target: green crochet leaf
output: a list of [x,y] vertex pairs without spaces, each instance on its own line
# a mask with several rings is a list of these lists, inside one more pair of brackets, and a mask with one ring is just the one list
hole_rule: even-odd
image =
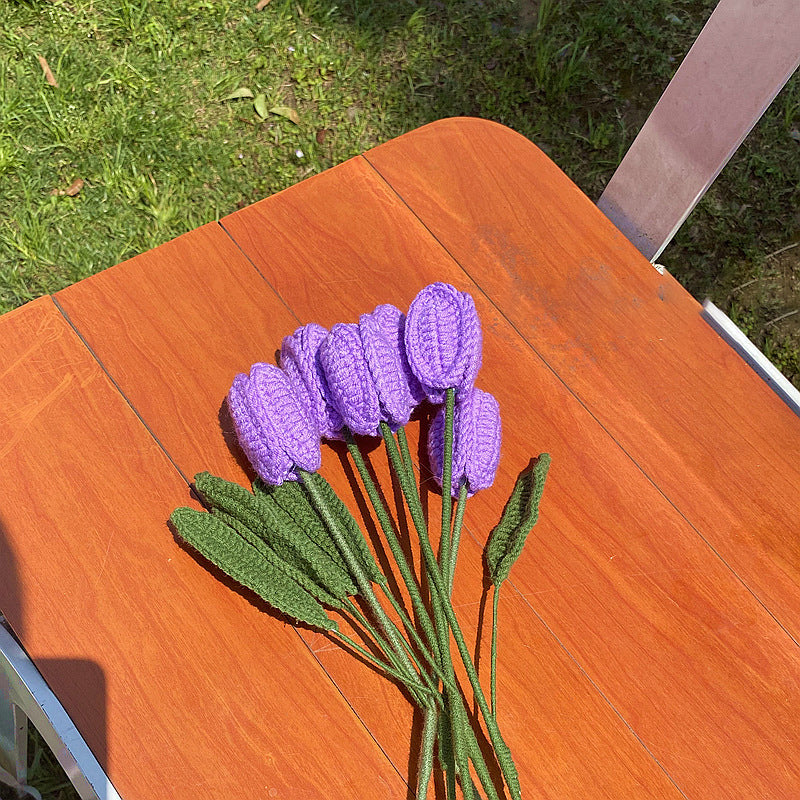
[[[318,473],[314,473],[317,477],[316,483],[327,505],[340,520],[350,546],[369,580],[382,585],[387,584],[387,579],[380,570],[370,550],[360,526],[344,503],[325,479]],[[306,494],[310,503],[310,497]]]
[[302,530],[338,564],[343,571],[347,572],[347,566],[332,537],[328,528],[316,511],[307,494],[298,481],[286,481],[282,484],[277,486],[266,486],[259,477],[253,484],[253,493],[282,508]]
[[511,568],[521,553],[527,537],[538,518],[539,506],[551,460],[550,455],[545,453],[539,456],[533,466],[522,473],[516,483],[498,524],[494,529],[485,548],[485,556],[490,579],[495,586],[499,586],[508,576]]
[[258,478],[253,485],[254,494],[263,502],[270,506],[275,514],[289,525],[293,525],[312,541],[334,562],[340,573],[340,577],[347,582],[349,595],[357,594],[357,587],[342,556],[322,518],[318,515],[307,494],[298,482],[287,481],[278,486],[267,486]]
[[271,563],[264,555],[219,518],[207,513],[188,508],[177,508],[170,517],[179,535],[198,552],[243,586],[253,591],[277,610],[312,627],[324,630],[338,630],[338,625],[326,615],[321,605],[299,585]]
[[344,608],[343,599],[335,596],[292,562],[285,559],[266,542],[243,523],[226,512],[213,508],[210,513],[232,528],[246,541],[262,554],[265,559],[308,592],[324,605],[340,610]]
[[195,478],[195,486],[212,507],[244,525],[265,542],[282,560],[303,573],[326,592],[340,601],[357,593],[357,589],[347,570],[329,555],[279,506],[269,500],[267,495],[261,494],[256,495],[239,485],[205,473],[200,473]]
[[254,503],[253,495],[244,487],[206,472],[202,472],[195,475],[194,482],[195,487],[210,507],[225,511],[245,523],[254,531],[260,531],[264,523]]

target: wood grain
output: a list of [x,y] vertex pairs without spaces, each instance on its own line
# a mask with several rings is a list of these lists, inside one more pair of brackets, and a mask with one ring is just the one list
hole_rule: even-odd
[[464,119],[439,122],[367,153],[367,158],[523,337],[668,498],[775,615],[797,641],[800,637],[800,549],[797,544],[800,492],[800,423],[793,413],[701,318],[699,306],[668,273],[661,276],[537,147],[511,130],[485,121]]
[[[480,542],[493,525],[514,478],[538,450],[549,450],[555,459],[543,517],[523,562],[512,576],[516,587],[686,794],[699,797],[795,797],[800,779],[792,742],[798,732],[793,710],[800,699],[800,661],[795,644],[675,508],[470,279],[386,187],[376,183],[368,165],[353,162],[316,178],[303,186],[224,218],[223,224],[299,318],[329,325],[391,300],[404,308],[423,284],[443,279],[473,292],[484,323],[484,367],[478,384],[497,394],[507,424],[501,468],[495,488],[476,497],[469,509],[469,526]],[[464,224],[463,249],[481,287],[494,267],[491,261],[479,267],[478,232],[495,224],[490,208]],[[535,238],[544,263],[558,263],[566,246],[543,221]],[[598,379],[609,406],[620,411],[635,408],[635,399],[613,391],[607,379]],[[496,200],[501,209],[536,227],[544,215],[527,217],[521,206]],[[581,234],[591,243],[600,237],[590,219],[580,217]],[[549,290],[565,308],[573,296],[568,283]],[[698,505],[713,497],[714,487],[694,485]],[[559,174],[548,179],[569,196],[578,192]],[[444,192],[445,178],[430,177],[430,193]],[[617,299],[610,289],[596,301],[617,308]],[[420,150],[411,134],[409,152],[424,163]],[[526,670],[524,654],[516,651],[508,656]],[[564,332],[553,322],[554,352]],[[641,332],[646,343],[658,338],[662,330]],[[412,176],[424,168],[409,161],[406,166]],[[534,757],[520,741],[521,761]],[[435,129],[423,129],[424,140],[435,139]],[[591,321],[593,307],[585,306],[582,317]],[[674,303],[686,302],[673,285]],[[575,328],[572,338],[591,335]],[[498,185],[487,178],[487,191]],[[442,217],[459,213],[445,208]]]
[[[0,477],[3,487],[0,531],[1,551],[11,555],[0,563],[0,607],[124,798],[219,798],[234,790],[243,797],[317,797],[322,786],[330,797],[372,796],[406,797],[406,788],[292,628],[269,617],[251,595],[230,590],[175,542],[165,522],[174,506],[191,502],[186,484],[51,301],[46,297],[0,318],[4,360],[0,376]],[[358,751],[359,763],[341,756]]]
[[[232,460],[222,436],[192,437],[186,428],[215,413],[232,375],[256,360],[268,358],[296,323],[286,319],[276,298],[290,306],[299,321],[349,319],[376,299],[369,294],[384,283],[387,298],[406,303],[419,287],[418,277],[409,273],[406,266],[434,258],[434,264],[452,264],[409,214],[394,222],[397,206],[368,166],[357,160],[272,199],[249,224],[265,229],[252,246],[261,264],[280,279],[281,289],[277,293],[248,265],[225,251],[222,231],[204,230],[183,254],[177,245],[168,251],[154,251],[63,292],[58,298],[115,380],[186,475],[200,466],[221,472]],[[517,753],[527,793],[550,798],[677,797],[674,786],[524,602],[510,591],[502,606],[507,619],[504,668],[501,678],[509,740]],[[307,642],[394,764],[413,778],[416,749],[411,746],[412,710],[396,688],[337,648],[326,638],[309,633]],[[482,566],[480,552],[473,541],[465,544],[463,587],[456,594],[461,614],[472,623],[480,601]],[[195,341],[204,341],[203,381],[219,388],[216,400],[202,392],[186,392],[170,378],[176,370],[199,356],[191,350]],[[219,309],[203,292],[220,265],[209,259],[196,259],[193,253],[215,251],[223,254],[230,283],[225,299],[234,309]],[[302,207],[306,191],[320,199],[311,203],[295,236],[280,235],[274,247],[268,241],[296,208]],[[345,496],[352,491],[333,450],[326,453],[325,472]],[[361,213],[354,214],[350,202],[333,209],[337,185],[345,194],[356,190]],[[177,297],[185,305],[180,314],[170,313]],[[235,311],[237,327],[230,329],[227,315]],[[372,245],[363,238],[381,231]],[[147,286],[147,301],[140,297],[140,286]],[[115,297],[116,305],[107,311],[109,297]],[[602,762],[602,778],[595,773]]]

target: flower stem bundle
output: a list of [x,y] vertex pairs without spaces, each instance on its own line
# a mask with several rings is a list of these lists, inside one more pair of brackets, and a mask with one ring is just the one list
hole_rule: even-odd
[[[416,790],[418,799],[427,797],[435,768],[443,769],[446,798],[455,798],[458,785],[464,798],[522,797],[517,769],[497,721],[496,667],[498,595],[536,520],[550,458],[545,453],[520,477],[484,552],[489,578],[494,587],[491,663],[491,703],[485,697],[469,647],[451,601],[468,497],[492,484],[499,463],[501,435],[500,410],[494,396],[473,386],[481,364],[481,327],[471,296],[441,282],[422,289],[406,314],[386,303],[355,323],[338,323],[329,331],[311,322],[282,342],[279,366],[258,363],[234,380],[227,400],[242,450],[259,476],[250,490],[202,472],[194,480],[207,512],[179,507],[170,518],[177,533],[190,547],[279,612],[326,635],[401,686],[423,715]],[[323,439],[344,441],[391,558],[390,571],[382,572],[359,523],[320,472]],[[382,437],[392,472],[418,537],[421,577],[416,574],[401,543],[397,526],[354,436]],[[426,468],[413,462],[404,428],[420,403],[437,405],[427,443],[429,467],[442,490],[439,548],[435,553],[415,471]],[[389,573],[397,573],[414,618],[408,613]],[[467,677],[466,685],[457,679],[452,643]],[[481,712],[474,720],[467,711],[472,702]],[[341,628],[345,620],[355,633],[349,636]],[[504,787],[494,784],[493,774],[502,776]]]

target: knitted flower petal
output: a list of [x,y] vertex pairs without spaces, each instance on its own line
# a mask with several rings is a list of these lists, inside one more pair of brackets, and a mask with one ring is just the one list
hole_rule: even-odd
[[235,378],[228,395],[229,407],[241,446],[256,471],[267,484],[278,485],[284,481],[297,479],[293,469],[296,465],[310,472],[318,470],[321,463],[320,440],[315,426],[304,405],[295,394],[285,374],[273,364],[254,364],[249,375],[239,374]]
[[401,311],[391,304],[379,305],[371,314],[365,314],[360,317],[359,330],[367,364],[378,394],[383,419],[394,428],[402,427],[408,422],[411,412],[424,397],[418,382],[408,366],[403,343],[403,334],[405,318]]
[[446,283],[434,283],[421,290],[411,305],[407,317],[405,331],[405,345],[409,364],[432,402],[443,402],[446,388],[464,391],[472,387],[481,363],[482,334],[479,319],[471,296]]
[[[475,388],[458,395],[455,405],[453,435],[454,439],[451,493],[454,497],[458,496],[461,479],[465,477],[469,496],[482,489],[487,488],[493,483],[500,456],[501,424],[498,402],[491,394]],[[444,431],[445,423],[445,407],[441,406],[432,422],[428,442],[429,461],[434,475],[441,486],[443,475]]]
[[332,402],[347,427],[355,433],[373,436],[378,435],[381,412],[378,393],[367,363],[358,327],[354,324],[336,323],[319,349],[320,361],[329,389]]
[[319,360],[318,351],[328,332],[325,328],[315,323],[309,323],[283,339],[280,357],[280,364],[297,394],[307,407],[322,437],[332,439],[341,439],[339,433],[343,424],[341,416],[332,404],[327,384]]

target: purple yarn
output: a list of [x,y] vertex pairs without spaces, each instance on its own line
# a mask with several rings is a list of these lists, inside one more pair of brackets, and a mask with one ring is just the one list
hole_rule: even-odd
[[407,361],[403,340],[405,315],[391,303],[377,306],[373,313],[361,315],[358,327],[367,364],[378,394],[382,418],[395,429],[404,426],[408,421],[413,410],[425,396]]
[[277,366],[261,363],[252,365],[249,375],[239,374],[234,380],[228,395],[229,409],[235,425],[239,442],[253,467],[265,482],[276,486],[287,480],[297,480],[294,470],[296,465],[310,472],[317,471],[321,464],[320,440],[316,428],[306,406],[294,391],[287,377]]
[[358,325],[350,323],[336,323],[319,349],[320,361],[330,393],[331,402],[341,416],[344,423],[354,433],[372,436],[378,435],[381,412],[378,392],[367,362]]
[[328,334],[326,329],[315,323],[309,323],[283,339],[280,357],[280,364],[298,396],[303,401],[323,438],[334,439],[341,439],[339,433],[343,424],[341,416],[332,404],[329,391],[319,359],[319,349]]
[[[476,388],[457,394],[454,412],[453,433],[453,459],[451,492],[454,497],[458,496],[461,479],[466,478],[468,496],[492,485],[499,462],[501,437],[501,423],[498,403],[493,395]],[[441,406],[432,422],[428,440],[428,449],[431,468],[441,486],[443,476],[445,407]]]
[[407,316],[405,330],[405,347],[410,366],[431,401],[437,403],[443,403],[447,387],[462,391],[470,389],[481,366],[482,337],[480,324],[473,300],[469,294],[460,292],[447,283],[434,283],[423,288],[412,303]]

